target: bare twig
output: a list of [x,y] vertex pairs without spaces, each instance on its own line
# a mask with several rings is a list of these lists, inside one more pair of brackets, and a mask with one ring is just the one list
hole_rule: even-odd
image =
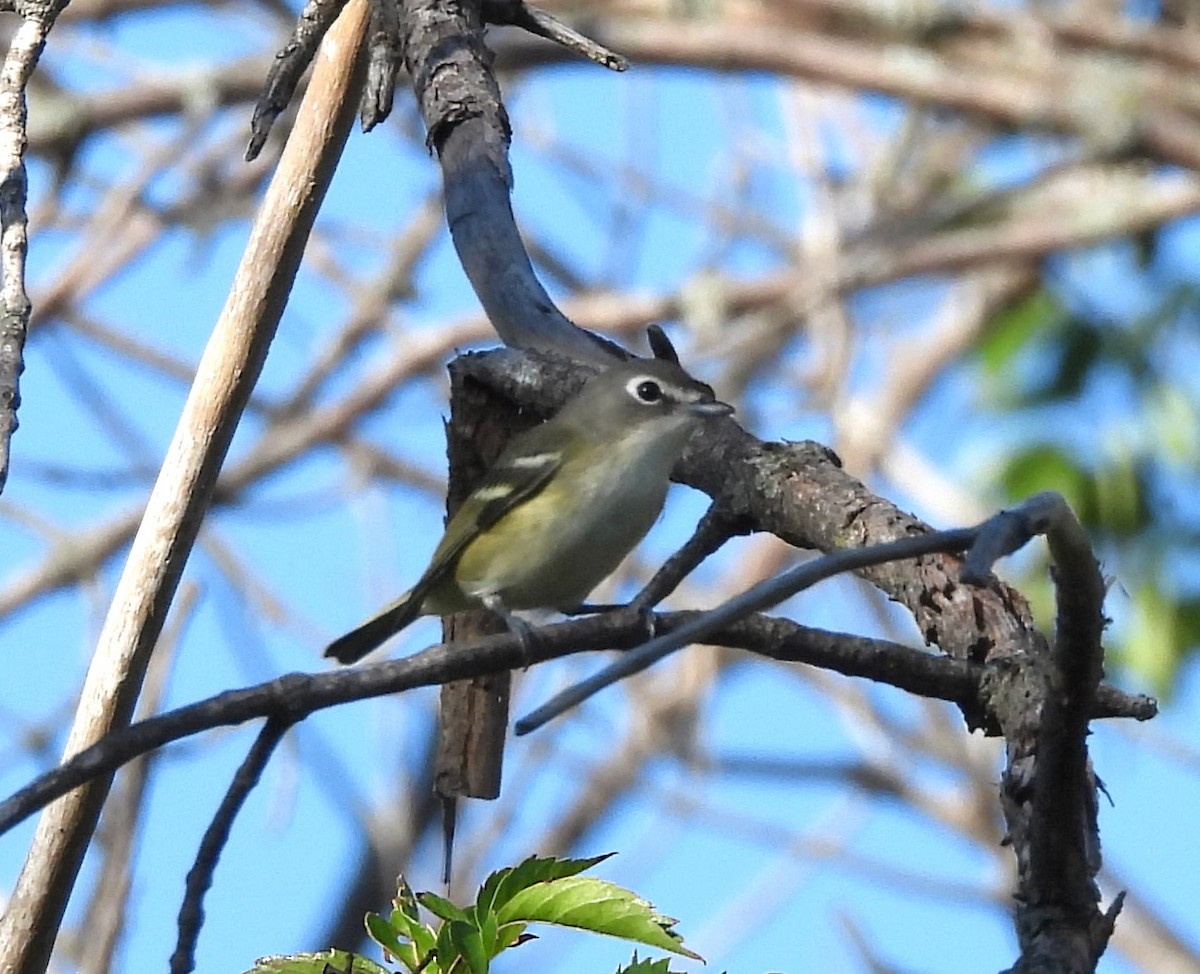
[[368,36],[368,64],[360,112],[361,125],[364,132],[368,132],[388,117],[392,109],[396,78],[403,54],[400,46],[401,32],[397,0],[371,0],[371,18]]
[[639,609],[651,608],[669,596],[690,573],[731,538],[749,532],[748,524],[730,516],[717,505],[713,505],[708,510],[687,542],[664,563],[633,601],[633,605]]
[[562,46],[606,68],[617,71],[625,71],[629,65],[627,59],[564,24],[548,12],[521,0],[483,0],[482,9],[485,21],[494,24],[506,24],[518,27]]
[[253,161],[262,150],[274,122],[290,102],[301,76],[312,60],[323,37],[333,24],[343,8],[345,0],[308,0],[295,25],[292,36],[273,63],[264,89],[255,108],[251,123],[251,138],[245,153],[246,161]]
[[31,308],[25,281],[28,234],[26,207],[28,189],[25,156],[27,145],[26,89],[44,46],[47,35],[66,0],[57,0],[31,8],[13,35],[0,70],[0,272],[2,279],[0,286],[0,493],[4,488],[9,470],[11,438],[17,427],[17,410],[20,404],[19,377],[23,367],[23,351]]
[[[991,680],[1010,758],[1001,785],[1002,803],[1018,864],[1017,929],[1022,955],[1012,971],[1022,974],[1043,970],[1048,962],[1063,971],[1090,972],[1107,945],[1122,899],[1119,895],[1103,914],[1096,908],[1100,896],[1095,879],[1101,865],[1096,802],[1096,784],[1085,747],[1093,699],[1103,673],[1104,584],[1089,541],[1073,512],[1060,495],[1044,492],[992,520],[998,529],[984,550],[969,556],[963,571],[968,580],[980,578],[989,559],[1020,547],[1027,538],[1044,533],[1054,562],[1058,612],[1053,653],[1047,660],[1029,660],[1017,670],[1007,667],[1012,686],[1008,690]],[[1024,691],[1028,700],[1014,700]]]
[[714,609],[703,613],[669,633],[655,638],[626,654],[594,675],[563,691],[516,722],[514,731],[519,735],[530,733],[607,687],[647,668],[671,653],[691,643],[705,640],[711,632],[727,627],[754,613],[774,606],[810,586],[838,574],[898,560],[938,553],[956,553],[969,549],[978,535],[975,528],[914,536],[865,548],[844,550],[807,562],[765,581]]
[[274,751],[291,725],[286,718],[272,717],[265,724],[235,775],[202,839],[194,864],[187,874],[185,897],[179,912],[177,944],[170,961],[170,974],[186,974],[194,969],[194,953],[203,919],[203,898],[211,884],[217,862],[228,840],[234,821],[246,798],[258,782],[262,772]]

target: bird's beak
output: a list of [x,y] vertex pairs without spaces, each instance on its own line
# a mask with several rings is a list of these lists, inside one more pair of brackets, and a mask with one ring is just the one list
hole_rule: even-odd
[[734,407],[721,401],[694,402],[688,405],[688,410],[692,415],[703,418],[712,418],[730,415],[735,412]]

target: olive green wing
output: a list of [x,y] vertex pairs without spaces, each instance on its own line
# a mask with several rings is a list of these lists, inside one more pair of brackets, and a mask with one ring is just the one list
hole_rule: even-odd
[[564,446],[556,430],[542,426],[529,431],[517,439],[503,452],[452,518],[427,570],[415,588],[423,588],[426,593],[451,570],[467,547],[474,539],[494,525],[513,509],[538,494],[561,468],[564,456]]
[[453,517],[426,570],[414,587],[360,626],[331,643],[323,654],[345,664],[357,661],[418,618],[427,595],[452,571],[468,545],[515,507],[540,492],[561,467],[563,456],[561,441],[555,430],[543,426],[534,429],[519,437],[504,451]]

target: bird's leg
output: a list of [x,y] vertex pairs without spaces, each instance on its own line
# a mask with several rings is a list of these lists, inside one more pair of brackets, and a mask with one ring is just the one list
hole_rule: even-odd
[[531,625],[508,610],[497,594],[491,593],[481,597],[481,601],[486,608],[502,618],[510,633],[519,641],[524,657],[524,667],[526,671],[535,661],[533,653],[534,643],[536,638]]

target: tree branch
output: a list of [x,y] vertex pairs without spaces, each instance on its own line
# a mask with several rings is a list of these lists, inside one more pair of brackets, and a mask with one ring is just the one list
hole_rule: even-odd
[[490,321],[505,344],[561,352],[591,362],[610,362],[617,349],[572,324],[555,305],[534,273],[513,217],[510,198],[512,179],[508,156],[511,128],[491,66],[492,55],[482,42],[483,23],[478,4],[467,0],[401,0],[405,62],[428,134],[427,143],[436,152],[442,171],[446,217],[459,258]]
[[185,897],[179,912],[177,944],[170,961],[170,974],[186,974],[195,968],[194,954],[203,920],[203,898],[210,886],[217,862],[229,838],[234,821],[251,790],[256,786],[267,763],[292,723],[284,717],[272,716],[264,725],[247,755],[239,767],[202,840],[194,863],[187,876]]
[[25,155],[28,147],[26,90],[45,44],[46,38],[66,0],[10,4],[6,9],[22,14],[22,22],[12,36],[0,70],[0,452],[0,493],[4,488],[9,470],[11,439],[18,425],[17,410],[20,404],[19,377],[24,367],[23,352],[31,310],[25,277],[28,248],[28,221],[26,207],[28,189]]
[[[259,374],[303,252],[304,244],[350,126],[359,39],[365,28],[365,5],[355,2],[339,26],[343,43],[331,45],[319,62],[320,83],[310,86],[279,170],[264,201],[226,305],[212,335],[117,588],[82,693],[83,703],[64,750],[69,756],[128,722],[146,667],[241,413]],[[9,907],[0,923],[0,969],[17,974],[44,970],[69,895],[111,781],[105,776],[43,814]]]
[[[997,540],[996,551],[1012,550],[1029,537],[1045,533],[1054,565],[1058,617],[1053,652],[1047,657],[1013,662],[1006,668],[1010,686],[995,693],[996,711],[1005,735],[1008,763],[1001,784],[1001,799],[1018,865],[1016,926],[1022,952],[1013,974],[1032,974],[1049,969],[1082,974],[1093,971],[1109,940],[1121,897],[1105,913],[1096,909],[1100,897],[1095,878],[1101,867],[1095,778],[1085,746],[1091,709],[1103,673],[1104,583],[1085,532],[1061,495],[1046,493],[1033,497],[1007,515],[1006,536]],[[968,569],[973,575],[977,567],[968,561]]]
[[[268,682],[224,693],[120,729],[30,783],[0,803],[0,835],[50,802],[100,776],[107,775],[138,756],[200,732],[262,718],[284,715],[297,722],[316,710],[502,671],[579,653],[632,648],[645,640],[645,616],[636,611],[621,610],[537,628],[528,648],[508,633],[430,647],[408,657],[317,674],[288,674]],[[706,636],[710,644],[739,648],[780,661],[799,662],[892,685],[904,690],[962,705],[986,694],[990,665],[950,659],[889,641],[817,630],[778,617],[752,616]],[[1149,719],[1158,712],[1155,700],[1102,687],[1091,716]],[[653,615],[655,629],[666,634],[701,617],[703,612],[673,612]]]

